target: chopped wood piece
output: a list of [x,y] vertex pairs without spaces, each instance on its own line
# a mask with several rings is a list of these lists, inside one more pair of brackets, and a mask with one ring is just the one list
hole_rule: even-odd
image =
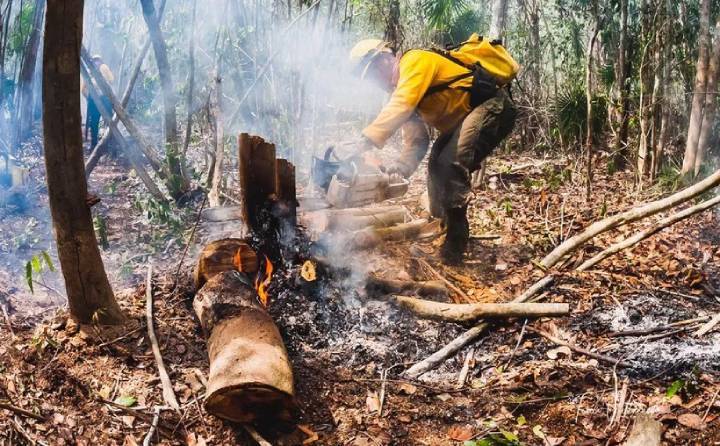
[[434,228],[433,223],[428,223],[427,219],[419,219],[413,221],[385,228],[368,228],[354,232],[351,241],[351,245],[356,248],[371,248],[385,241],[395,241],[412,240],[423,237],[428,230]]
[[720,323],[720,313],[718,313],[710,320],[698,329],[694,334],[694,336],[699,337],[704,335],[711,331],[717,325]]
[[445,285],[439,281],[410,281],[383,279],[375,277],[369,277],[366,282],[366,291],[370,296],[377,297],[392,294],[402,294],[417,295],[425,297],[431,297],[446,298],[448,295],[448,291]]
[[454,322],[463,322],[474,321],[481,318],[545,317],[550,316],[561,316],[569,314],[569,304],[563,303],[483,303],[461,304],[443,303],[403,296],[393,296],[393,300],[399,305],[422,317]]
[[313,215],[306,216],[307,225],[316,232],[347,230],[349,231],[372,227],[377,228],[390,227],[399,223],[404,223],[407,216],[407,212],[405,208],[401,207],[393,208],[386,210],[379,210],[376,212],[369,212],[356,214],[344,212],[339,212],[336,210],[329,210],[318,212]]
[[624,446],[658,446],[661,444],[662,428],[662,423],[654,419],[651,415],[645,414],[638,414],[635,418],[633,427]]
[[197,294],[193,302],[193,307],[207,339],[210,368],[204,406],[209,413],[228,420],[243,423],[265,422],[269,420],[287,422],[295,408],[293,400],[294,391],[292,370],[282,338],[272,319],[258,301],[256,292],[250,285],[249,278],[235,271],[226,271],[211,277]]
[[245,240],[234,238],[227,238],[214,241],[207,245],[200,254],[195,270],[194,279],[196,290],[203,286],[207,281],[215,275],[228,270],[235,270],[245,272],[253,276],[258,271],[258,259],[255,252]]

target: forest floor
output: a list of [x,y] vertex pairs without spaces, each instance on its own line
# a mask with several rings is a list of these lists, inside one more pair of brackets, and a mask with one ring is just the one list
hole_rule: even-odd
[[[718,313],[720,301],[720,214],[706,211],[585,272],[564,274],[543,293],[544,301],[570,303],[569,317],[535,321],[514,321],[493,325],[482,339],[418,380],[403,379],[400,372],[445,345],[467,327],[442,322],[426,321],[364,296],[356,275],[343,281],[327,280],[310,294],[298,287],[270,288],[270,310],[282,333],[294,368],[300,430],[271,425],[256,426],[273,444],[374,445],[448,445],[486,438],[484,445],[589,445],[622,444],[637,414],[648,412],[663,422],[665,445],[720,445],[720,332],[693,337],[694,328],[662,331],[661,335],[610,337],[613,332],[651,328]],[[13,335],[4,320],[0,324],[0,400],[30,413],[0,409],[0,444],[141,445],[162,395],[144,319],[145,291],[142,278],[148,263],[154,263],[155,324],[164,358],[182,406],[181,411],[162,410],[160,444],[218,445],[255,444],[241,426],[218,420],[202,410],[202,399],[208,367],[205,344],[190,304],[192,296],[191,271],[197,249],[214,235],[201,232],[193,243],[177,281],[175,275],[199,203],[180,214],[164,214],[142,198],[141,185],[121,166],[103,161],[91,178],[89,187],[103,199],[94,212],[103,215],[109,244],[103,255],[120,303],[129,317],[129,325],[109,331],[69,323],[61,299],[42,285],[30,296],[23,282],[24,263],[50,240],[44,188],[36,187],[37,208],[24,215],[3,215],[3,230],[18,238],[34,218],[30,244],[0,247],[6,270],[0,278],[0,295],[9,305]],[[639,196],[632,189],[630,175],[596,169],[592,199],[586,204],[581,169],[573,159],[525,156],[493,156],[487,187],[477,192],[471,205],[472,247],[464,267],[442,267],[435,254],[442,239],[389,243],[368,252],[339,253],[338,263],[352,264],[360,276],[371,273],[390,278],[434,279],[412,259],[423,254],[438,272],[479,302],[508,301],[544,274],[532,263],[568,236],[596,219],[668,191],[650,189]],[[557,347],[529,329],[540,327],[573,344],[620,360],[616,367]],[[568,267],[642,225],[638,223],[601,237],[567,262]],[[409,194],[397,201],[421,216],[420,196],[424,190],[424,171],[414,175]],[[472,347],[468,380],[460,386],[456,381]],[[59,274],[43,272],[49,287],[58,289]],[[30,175],[41,186],[41,171]]]

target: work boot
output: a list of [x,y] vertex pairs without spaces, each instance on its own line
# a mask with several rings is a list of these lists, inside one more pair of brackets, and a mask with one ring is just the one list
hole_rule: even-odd
[[446,218],[445,222],[447,230],[446,237],[440,252],[443,262],[447,265],[458,265],[462,263],[463,257],[469,241],[469,223],[467,217],[467,207],[446,209]]

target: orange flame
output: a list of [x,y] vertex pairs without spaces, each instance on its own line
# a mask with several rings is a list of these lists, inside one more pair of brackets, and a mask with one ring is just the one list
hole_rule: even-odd
[[259,271],[255,281],[255,287],[257,291],[259,299],[263,306],[267,307],[269,296],[266,290],[272,280],[272,276],[274,268],[270,260],[265,255],[265,270],[263,275]]

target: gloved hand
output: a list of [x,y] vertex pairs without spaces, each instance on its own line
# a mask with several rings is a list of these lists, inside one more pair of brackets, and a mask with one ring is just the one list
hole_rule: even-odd
[[389,175],[391,178],[395,177],[403,179],[407,179],[410,175],[407,170],[408,170],[403,164],[397,161],[393,161],[384,166],[384,172]]

